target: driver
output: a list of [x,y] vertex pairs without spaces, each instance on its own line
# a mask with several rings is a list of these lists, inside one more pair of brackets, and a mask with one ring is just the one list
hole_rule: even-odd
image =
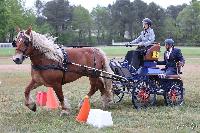
[[150,48],[150,47],[155,40],[155,35],[153,29],[151,28],[152,22],[149,18],[145,18],[145,20],[144,18],[142,22],[143,24],[143,29],[144,29],[141,33],[141,35],[131,42],[129,43],[132,44],[138,44],[138,48],[136,49],[146,49]]

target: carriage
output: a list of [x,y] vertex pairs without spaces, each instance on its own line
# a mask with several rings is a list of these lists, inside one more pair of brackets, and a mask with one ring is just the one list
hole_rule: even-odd
[[164,97],[165,104],[170,106],[179,105],[183,104],[184,98],[183,99],[184,93],[183,83],[180,76],[180,69],[181,68],[177,67],[177,75],[165,75],[165,72],[157,66],[157,62],[159,57],[160,49],[160,43],[155,43],[152,47],[147,50],[134,50],[128,51],[124,59],[120,60],[115,59],[111,59],[109,65],[112,70],[115,74],[121,76],[125,78],[119,78],[113,77],[115,80],[112,81],[113,85],[113,89],[114,101],[116,103],[120,102],[123,98],[126,93],[132,96],[132,102],[135,108],[139,109],[155,105],[156,101],[156,95],[163,95]]

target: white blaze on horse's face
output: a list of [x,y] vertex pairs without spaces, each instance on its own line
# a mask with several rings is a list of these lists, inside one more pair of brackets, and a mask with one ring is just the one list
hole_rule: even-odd
[[27,49],[27,46],[25,44],[25,40],[27,37],[30,41],[30,37],[29,36],[24,33],[26,32],[21,32],[23,31],[19,32],[17,36],[15,42],[16,40],[16,47],[17,45],[15,55],[13,57],[13,61],[17,64],[22,64],[25,58],[24,52],[25,53]]
[[13,56],[13,61],[17,64],[22,64],[22,62],[23,62],[25,58],[23,57],[23,53],[15,53],[17,54]]

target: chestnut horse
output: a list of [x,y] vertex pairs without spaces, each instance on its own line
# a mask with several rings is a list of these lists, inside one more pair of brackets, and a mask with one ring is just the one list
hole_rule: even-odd
[[[103,105],[104,108],[111,101],[112,97],[111,89],[112,85],[112,81],[109,79],[102,78],[98,76],[92,76],[88,75],[82,67],[72,64],[74,63],[84,65],[91,67],[94,67],[101,70],[108,71],[108,66],[107,59],[104,53],[100,49],[89,47],[91,48],[69,48],[65,49],[67,56],[67,61],[72,63],[67,63],[67,69],[63,69],[63,63],[64,57],[62,52],[58,45],[54,43],[54,38],[48,37],[44,35],[34,32],[30,27],[25,31],[19,31],[15,41],[16,45],[15,55],[13,57],[13,61],[17,64],[22,64],[25,58],[26,57],[30,57],[31,63],[31,74],[32,78],[29,84],[25,89],[25,105],[33,111],[36,111],[36,106],[35,102],[31,99],[30,94],[31,90],[35,89],[42,85],[53,88],[60,102],[62,109],[61,114],[69,114],[69,107],[66,105],[70,105],[64,99],[62,88],[63,84],[72,82],[76,80],[85,75],[89,77],[90,83],[90,89],[87,95],[90,97],[99,89],[101,93]],[[101,75],[106,76],[103,72]]]

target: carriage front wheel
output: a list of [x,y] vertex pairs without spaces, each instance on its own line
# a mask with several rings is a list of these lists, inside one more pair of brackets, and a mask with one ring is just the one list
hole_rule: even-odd
[[125,90],[126,89],[125,85],[124,85],[119,81],[113,81],[113,91],[112,89],[113,95],[113,101],[114,103],[118,103],[123,99]]
[[146,108],[146,107],[155,105],[156,99],[156,94],[154,90],[150,84],[144,81],[138,81],[133,89],[132,94],[132,102],[135,108],[138,109]]
[[165,91],[164,96],[165,101],[166,105],[172,106],[181,105],[183,104],[184,100],[183,96],[184,94],[184,89],[181,81],[172,81],[171,86]]

